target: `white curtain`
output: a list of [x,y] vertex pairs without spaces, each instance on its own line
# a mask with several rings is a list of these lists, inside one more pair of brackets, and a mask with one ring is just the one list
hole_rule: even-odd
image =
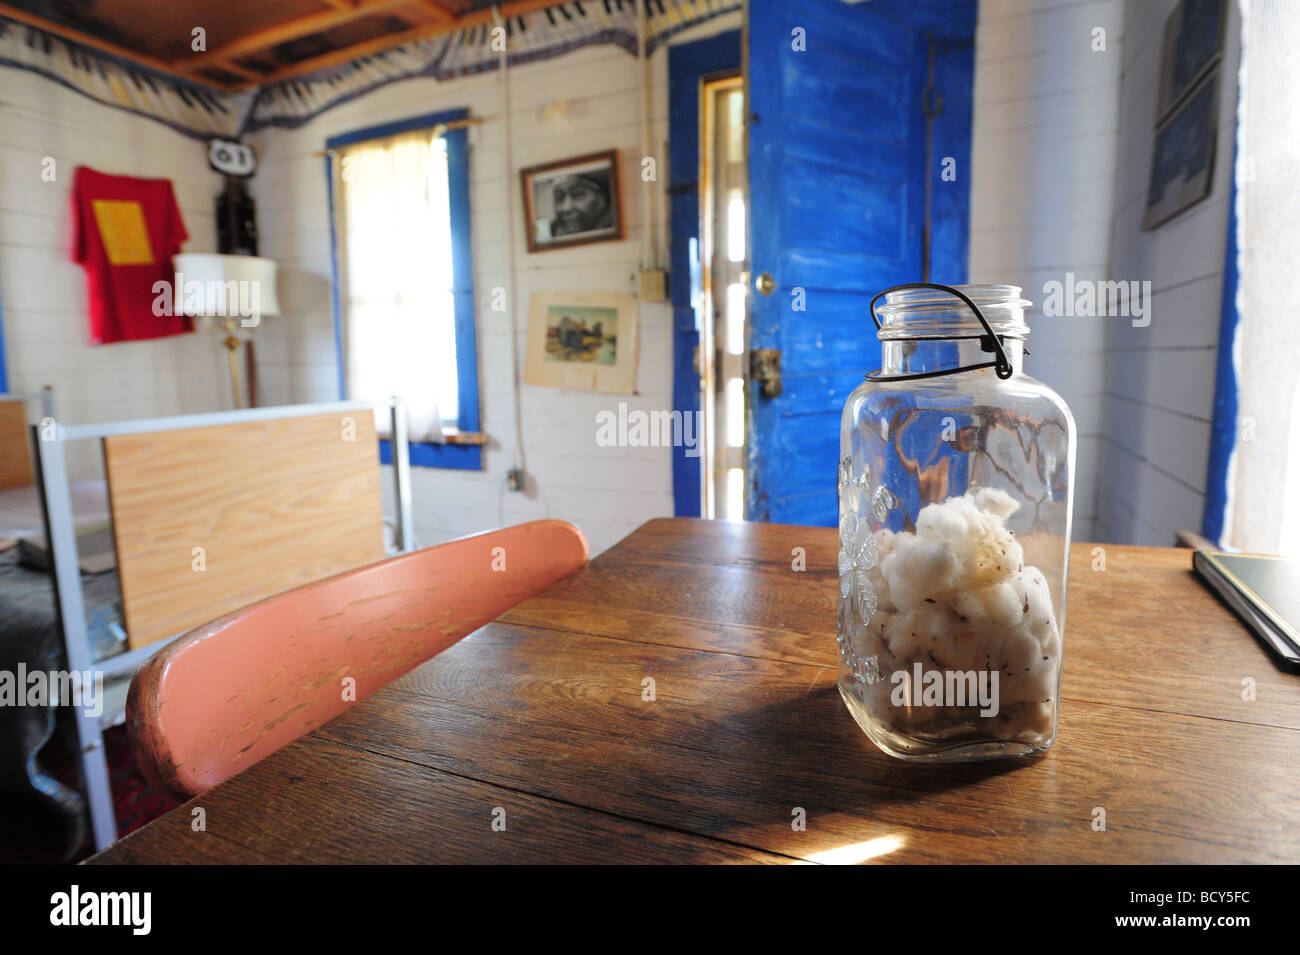
[[1250,0],[1242,5],[1242,56],[1236,174],[1238,227],[1238,324],[1233,356],[1238,376],[1238,416],[1236,442],[1229,469],[1229,492],[1223,543],[1248,552],[1300,555],[1300,323],[1296,319],[1297,265],[1300,261],[1300,190],[1296,179],[1300,166],[1300,4],[1288,0]]
[[[454,427],[458,416],[452,253],[446,142],[427,130],[361,143],[337,151],[334,160],[339,192],[337,232],[346,383],[349,398],[377,401],[398,394],[406,402],[411,440],[440,440],[443,427]],[[387,421],[377,416],[377,425],[387,432]]]

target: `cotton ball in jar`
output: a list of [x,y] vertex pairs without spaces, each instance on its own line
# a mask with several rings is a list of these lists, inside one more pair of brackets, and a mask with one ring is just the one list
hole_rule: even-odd
[[[878,563],[866,571],[879,600],[867,631],[869,644],[877,650],[882,681],[871,690],[877,716],[897,729],[940,733],[961,732],[963,727],[999,739],[1045,740],[1052,732],[1059,665],[1060,637],[1045,576],[1035,567],[1024,567],[1024,551],[1004,523],[1020,506],[1012,496],[997,488],[982,488],[921,509],[914,532],[876,532]],[[901,670],[910,674],[918,663],[924,670],[977,671],[998,679],[999,710],[996,716],[974,716],[970,706],[897,704],[890,702],[891,676]]]

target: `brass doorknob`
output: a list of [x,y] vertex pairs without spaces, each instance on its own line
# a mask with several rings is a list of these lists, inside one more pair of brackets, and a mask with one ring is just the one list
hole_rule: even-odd
[[775,290],[777,286],[775,280],[771,274],[767,272],[762,272],[755,278],[755,287],[758,292],[765,296],[770,296]]

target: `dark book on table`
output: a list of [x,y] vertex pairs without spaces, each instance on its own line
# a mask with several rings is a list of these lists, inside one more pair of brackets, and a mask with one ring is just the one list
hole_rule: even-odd
[[1300,666],[1300,560],[1269,556],[1236,554],[1198,549],[1193,556],[1193,569],[1239,616],[1280,659],[1292,666]]

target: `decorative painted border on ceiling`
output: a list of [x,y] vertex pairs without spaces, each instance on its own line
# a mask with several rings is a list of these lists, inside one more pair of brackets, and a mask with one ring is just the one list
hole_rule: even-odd
[[[0,17],[0,65],[36,73],[107,106],[152,118],[183,134],[203,139],[221,135],[230,136],[240,127],[255,100],[256,90],[229,93],[142,66],[72,42],[37,28]],[[0,106],[5,94],[0,86]]]
[[[154,70],[66,40],[38,29],[0,17],[0,65],[32,71],[111,107],[150,117],[184,134],[203,139],[218,136],[236,136],[267,127],[291,128],[303,125],[326,110],[393,82],[418,77],[446,80],[496,69],[500,55],[492,49],[491,23],[400,45],[320,72],[264,85],[258,89],[231,93]],[[635,55],[637,47],[637,13],[635,0],[572,0],[505,21],[510,66],[548,59],[585,46],[610,43]],[[645,0],[649,10],[647,50],[651,53],[685,29],[743,8],[743,0]]]
[[[309,76],[284,80],[260,88],[245,132],[270,126],[291,127],[301,126],[327,109],[400,79],[424,77],[446,80],[496,69],[500,55],[491,48],[493,25],[485,24],[407,44]],[[514,66],[558,56],[584,46],[611,43],[635,55],[637,47],[637,9],[633,0],[576,0],[505,20],[509,66]],[[650,9],[647,49],[650,54],[682,30],[721,15],[742,10],[744,0],[647,0]]]

